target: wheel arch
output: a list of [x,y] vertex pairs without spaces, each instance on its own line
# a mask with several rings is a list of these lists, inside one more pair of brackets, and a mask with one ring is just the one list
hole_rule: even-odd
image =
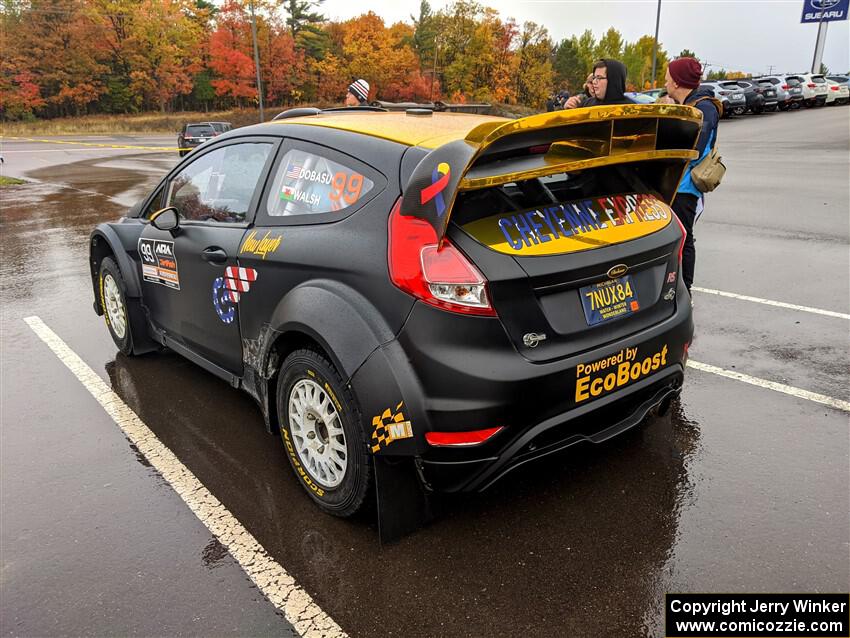
[[289,292],[278,304],[272,314],[269,325],[269,335],[260,357],[262,376],[265,380],[261,393],[265,395],[265,409],[268,415],[267,426],[272,433],[279,425],[276,404],[277,381],[281,364],[288,354],[300,348],[308,347],[317,350],[331,361],[346,385],[350,384],[352,377],[374,351],[395,338],[395,333],[372,304],[360,294],[343,284],[326,280],[302,285]]
[[[91,234],[89,242],[89,262],[95,312],[99,315],[103,314],[98,291],[98,279],[101,263],[105,257],[112,257],[116,262],[126,285],[128,297],[137,298],[141,296],[141,289],[137,271],[125,248],[125,244],[110,224],[99,224]],[[142,230],[139,226],[139,235]]]

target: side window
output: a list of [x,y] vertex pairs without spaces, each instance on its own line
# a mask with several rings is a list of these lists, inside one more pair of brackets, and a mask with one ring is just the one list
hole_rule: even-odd
[[244,221],[254,192],[273,145],[269,143],[258,142],[228,145],[204,154],[185,168],[171,180],[166,205],[176,207],[181,218],[185,220],[237,223]]
[[335,161],[324,155],[319,147],[314,150],[290,149],[279,163],[266,204],[267,214],[273,217],[340,212],[353,206],[374,188],[374,182],[356,168],[356,162]]

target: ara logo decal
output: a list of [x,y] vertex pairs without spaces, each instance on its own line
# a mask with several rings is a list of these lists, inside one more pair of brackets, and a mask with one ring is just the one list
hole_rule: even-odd
[[241,294],[250,291],[250,283],[256,281],[258,274],[255,269],[234,267],[226,267],[225,276],[216,278],[213,282],[212,297],[215,310],[222,322],[228,324],[234,322],[236,311],[235,304],[239,302]]
[[373,442],[372,449],[372,453],[377,453],[382,447],[386,447],[395,440],[410,438],[413,436],[411,422],[406,420],[401,409],[403,405],[403,401],[397,405],[394,411],[389,408],[384,411],[381,416],[376,416],[372,418],[373,432],[371,437]]
[[432,184],[422,190],[420,199],[422,206],[433,199],[438,213],[438,217],[442,217],[446,210],[446,204],[443,196],[443,192],[448,185],[451,173],[449,164],[445,162],[441,162],[432,172]]

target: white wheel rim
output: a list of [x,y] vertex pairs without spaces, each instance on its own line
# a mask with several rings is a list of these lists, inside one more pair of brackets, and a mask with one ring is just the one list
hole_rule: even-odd
[[107,315],[111,326],[116,335],[119,339],[123,339],[126,333],[126,317],[118,286],[114,278],[109,274],[105,274],[103,280],[103,291]]
[[296,383],[290,391],[288,413],[290,431],[296,453],[311,479],[323,487],[332,488],[339,486],[345,476],[347,465],[347,451],[345,437],[340,416],[333,402],[323,388],[313,380],[303,379]]

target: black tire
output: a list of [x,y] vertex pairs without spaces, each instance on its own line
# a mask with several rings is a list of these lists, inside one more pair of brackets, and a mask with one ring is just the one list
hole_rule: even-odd
[[[137,325],[132,315],[133,311],[128,306],[125,282],[119,268],[114,260],[110,257],[106,257],[102,260],[98,276],[98,294],[104,317],[111,336],[118,349],[125,355],[132,355],[134,343],[132,325]],[[123,318],[123,328],[120,324],[119,316]],[[115,289],[112,288],[111,282],[115,283]],[[118,298],[113,298],[112,292]]]
[[[351,517],[362,507],[372,483],[372,463],[367,439],[361,424],[360,410],[352,390],[345,386],[334,365],[323,355],[311,349],[300,349],[287,356],[282,365],[278,379],[276,400],[281,434],[286,452],[299,483],[322,510],[334,516]],[[305,446],[316,445],[312,453],[318,455],[334,453],[329,444],[332,438],[345,448],[345,466],[338,476],[322,473],[319,463],[306,457]],[[323,415],[311,410],[302,411],[301,424],[290,418],[290,401],[296,415],[302,406],[299,390],[308,391],[317,389],[323,391],[328,411]],[[338,452],[326,466],[338,471],[342,460]],[[333,434],[328,424],[339,431],[341,425],[343,441]],[[301,432],[293,432],[293,428],[301,428]]]

